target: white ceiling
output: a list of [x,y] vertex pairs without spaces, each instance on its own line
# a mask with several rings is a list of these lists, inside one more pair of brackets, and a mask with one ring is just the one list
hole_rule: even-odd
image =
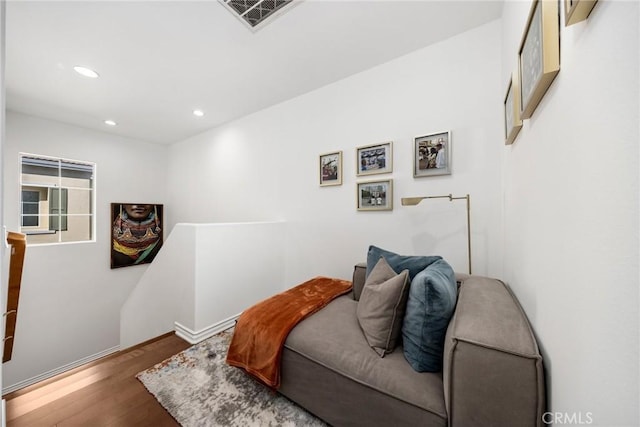
[[[385,1],[305,0],[254,34],[216,0],[191,1],[46,1],[8,0],[6,11],[6,100],[8,109],[155,143],[167,144],[182,140],[205,130],[308,92],[500,17],[503,1]],[[76,64],[94,68],[102,76],[95,80],[79,76],[72,69]],[[197,107],[207,114],[199,119],[191,113]],[[108,127],[102,122],[106,119],[116,120],[118,127]]]

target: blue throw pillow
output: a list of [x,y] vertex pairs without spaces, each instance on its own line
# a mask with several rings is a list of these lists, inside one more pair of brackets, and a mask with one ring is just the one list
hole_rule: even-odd
[[402,328],[403,348],[405,357],[414,370],[421,372],[439,372],[442,368],[442,364],[445,335],[457,301],[457,286],[453,269],[447,262],[441,259],[431,264],[425,269],[416,275],[411,284]]
[[443,259],[439,256],[405,256],[381,249],[373,245],[368,248],[367,261],[366,278],[382,256],[383,256],[391,268],[399,275],[405,269],[409,270],[409,277],[411,281],[417,274],[428,266],[437,261]]

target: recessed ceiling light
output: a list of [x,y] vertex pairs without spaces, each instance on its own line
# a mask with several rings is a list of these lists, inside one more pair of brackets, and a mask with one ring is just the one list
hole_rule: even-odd
[[200,117],[204,116],[204,112],[201,110],[195,109],[197,110],[193,110],[193,114],[198,117]]
[[106,120],[103,122],[107,125],[111,126],[115,126],[118,124],[115,121],[111,120]]
[[79,66],[74,66],[73,69],[78,73],[86,77],[93,78],[98,78],[99,74],[95,71],[91,69],[85,67]]

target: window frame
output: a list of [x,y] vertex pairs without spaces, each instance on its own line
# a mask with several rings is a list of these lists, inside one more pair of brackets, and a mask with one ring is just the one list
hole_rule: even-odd
[[[19,218],[18,222],[21,232],[27,234],[27,246],[42,246],[93,243],[96,243],[97,215],[97,163],[84,160],[77,160],[61,157],[20,152],[18,156],[19,190],[19,204],[18,214]],[[25,158],[29,158],[39,160],[47,160],[60,163],[59,165],[66,163],[76,164],[91,167],[92,175],[90,180],[91,186],[85,191],[90,191],[89,204],[89,213],[85,214],[65,214],[66,219],[72,216],[81,217],[89,217],[89,229],[90,237],[85,240],[62,241],[62,232],[68,230],[68,225],[66,220],[62,224],[63,226],[61,230],[52,229],[51,221],[46,228],[42,228],[40,217],[44,215],[50,217],[51,206],[45,209],[40,208],[38,214],[39,229],[34,228],[30,230],[22,225],[23,213],[22,191],[35,191],[27,189],[30,187],[45,189],[48,195],[55,194],[53,193],[62,194],[62,191],[58,192],[51,190],[67,190],[67,213],[69,204],[69,190],[76,190],[80,189],[85,190],[79,187],[67,186],[62,186],[62,179],[65,178],[62,174],[63,167],[59,166],[57,175],[50,175],[56,177],[57,181],[57,185],[44,185],[41,183],[33,183],[23,182],[23,168]],[[41,235],[43,234],[58,234],[58,240],[50,242],[28,242],[28,235]]]

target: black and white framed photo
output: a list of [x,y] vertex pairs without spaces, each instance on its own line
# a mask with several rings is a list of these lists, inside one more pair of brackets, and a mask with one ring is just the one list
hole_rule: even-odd
[[413,177],[424,177],[451,174],[451,131],[447,131],[415,137],[414,140],[414,158]]
[[392,142],[386,142],[378,144],[365,146],[356,148],[357,154],[356,158],[357,160],[357,171],[356,175],[361,176],[388,173],[392,172],[393,167],[392,164]]
[[373,181],[357,183],[357,211],[378,211],[393,210],[393,180],[389,179],[390,180]]

